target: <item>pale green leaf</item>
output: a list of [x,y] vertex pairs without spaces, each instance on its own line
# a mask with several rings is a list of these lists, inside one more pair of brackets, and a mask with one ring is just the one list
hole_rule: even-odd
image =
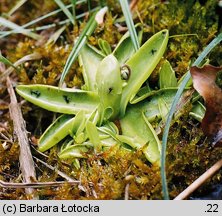
[[[160,142],[154,130],[144,114],[142,109],[140,107],[130,106],[127,110],[125,115],[120,121],[122,131],[122,135],[125,136],[124,140],[126,141],[125,142],[130,145],[134,148],[134,147],[142,149],[146,157],[151,163],[155,163],[156,161],[159,165],[160,155]],[[120,136],[116,136],[121,139],[121,134]],[[129,142],[127,143],[127,139]]]
[[124,116],[125,111],[127,105],[130,100],[132,100],[141,87],[142,85],[148,78],[153,71],[163,55],[165,51],[168,41],[168,36],[169,38],[168,31],[166,30],[162,30],[164,31],[159,32],[153,36],[134,54],[126,63],[130,69],[131,73],[129,79],[127,80],[127,84],[123,89],[123,91],[120,106],[121,116]]
[[111,51],[111,46],[110,45],[107,41],[100,38],[99,37],[98,44],[99,46],[102,51],[105,55],[107,55],[111,54],[112,50]]
[[[113,52],[114,55],[118,60],[120,64],[121,65],[125,64],[125,63],[135,52],[135,50],[132,41],[130,37],[129,31],[127,32],[126,32],[120,40]],[[141,44],[142,40],[143,31],[141,25],[137,25],[136,27],[137,33],[138,31],[138,36],[139,44]]]
[[93,145],[96,151],[100,151],[102,146],[101,147],[101,142],[99,137],[99,133],[95,124],[90,121],[89,120],[86,124],[86,131],[90,141]]
[[166,60],[163,64],[160,70],[159,75],[159,84],[160,88],[177,87],[177,81],[174,70],[172,68],[169,62]]
[[[178,87],[180,87],[184,81],[184,80],[186,77],[188,73],[187,71],[179,80],[178,83]],[[193,81],[192,83],[192,79],[191,76],[187,83],[185,87],[186,88],[190,87],[191,85],[192,87]]]
[[75,120],[75,117],[71,115],[62,115],[54,121],[47,129],[42,135],[39,140],[39,144],[38,145],[39,151],[43,152],[55,145],[69,134],[69,132],[74,120]]
[[58,156],[59,156],[60,159],[79,158],[85,158],[85,157],[84,153],[88,152],[90,147],[91,147],[91,145],[79,144],[75,144],[77,145],[73,145],[67,148],[60,152]]
[[200,122],[202,122],[202,120],[205,114],[206,110],[206,109],[202,103],[198,101],[195,103],[194,103],[190,113],[188,114],[191,116],[195,119],[199,121]]
[[96,109],[99,103],[99,98],[97,93],[74,89],[67,88],[63,89],[56,87],[45,85],[40,85],[18,85],[16,89],[17,93],[23,97],[28,101],[34,104],[50,111],[69,114],[76,114],[81,110],[87,112],[85,113],[90,113]]
[[[159,97],[158,100],[158,106],[161,117],[164,123],[165,122],[166,122],[167,115],[169,111],[169,108],[172,102],[170,104],[166,104],[168,103],[164,100],[164,97]],[[173,100],[173,97],[172,98]]]
[[[164,117],[165,118],[167,117],[165,116],[168,109],[171,105],[177,90],[177,88],[172,88],[167,89],[162,89],[155,91],[150,92],[150,93],[147,100],[144,100],[140,102],[133,105],[134,108],[139,110],[143,112],[149,122],[153,122],[155,120],[160,120]],[[131,109],[132,105],[131,105],[126,109]]]
[[100,123],[101,125],[102,121],[115,118],[119,113],[120,102],[122,90],[122,82],[120,74],[120,67],[119,63],[115,57],[111,54],[109,55],[103,59],[99,65],[98,70],[96,76],[96,81],[98,90],[98,94],[100,99],[100,104],[99,111],[101,114]]
[[98,67],[98,66],[102,60],[105,56],[101,53],[89,45],[87,43],[81,50],[80,52],[79,59],[80,64],[83,68],[83,76],[85,84],[83,88],[86,90],[95,91],[96,91],[96,75]]

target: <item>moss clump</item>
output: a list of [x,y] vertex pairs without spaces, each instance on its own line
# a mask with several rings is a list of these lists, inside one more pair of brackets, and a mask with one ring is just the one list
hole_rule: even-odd
[[[126,194],[131,199],[162,199],[159,166],[148,164],[140,151],[130,152],[118,146],[116,146],[98,155],[94,153],[87,155],[87,159],[80,159],[81,169],[77,169],[71,165],[59,160],[56,155],[57,147],[50,149],[45,157],[33,151],[33,154],[72,177],[81,181],[81,187],[66,185],[59,187],[44,188],[36,190],[41,199],[124,199]],[[139,0],[133,12],[135,22],[142,22],[144,29],[144,35],[143,40],[145,41],[154,33],[165,28],[169,29],[171,37],[165,57],[170,62],[179,78],[185,73],[192,62],[209,42],[219,33],[218,23],[219,15],[215,13],[218,0],[210,0],[203,4],[202,1],[180,1],[176,0],[168,1],[149,1]],[[75,26],[68,26],[54,45],[46,45],[47,40],[58,28],[44,30],[37,32],[43,36],[43,41],[35,41],[22,35],[13,35],[0,40],[1,53],[13,62],[27,55],[35,52],[41,55],[41,59],[30,61],[21,65],[18,72],[13,73],[11,78],[24,84],[37,83],[57,85],[66,61],[73,45],[73,41],[79,36],[89,17],[85,16],[82,20],[78,21]],[[222,152],[220,148],[211,149],[210,144],[203,134],[199,124],[188,116],[190,107],[186,107],[181,117],[172,126],[168,141],[167,164],[167,176],[169,184],[170,195],[172,199],[190,184],[220,158]],[[9,119],[7,90],[4,85],[0,90],[0,94],[4,101],[0,106],[0,131],[7,136],[1,136],[0,145],[0,178],[5,181],[20,182],[19,175],[19,149],[17,143],[10,143],[8,149],[4,148],[7,137],[13,138],[13,129]],[[119,3],[113,0],[107,0],[110,12],[106,15],[104,25],[98,27],[92,36],[88,38],[90,44],[98,47],[98,39],[101,38],[109,42],[113,49],[121,37],[125,32],[120,31],[116,23],[117,18],[123,18]],[[26,102],[22,107],[28,130],[32,139],[36,140],[57,115],[33,106]],[[57,8],[55,2],[43,0],[38,1],[30,0],[14,14],[12,21],[22,25]],[[66,80],[67,86],[80,88],[83,84],[82,77],[82,70],[75,61]],[[37,174],[39,182],[64,180],[55,172],[50,170],[41,164],[37,162]],[[0,188],[0,199],[28,199],[23,189],[6,189]],[[221,65],[222,46],[217,46],[209,56],[211,63],[215,65]],[[39,26],[56,22],[66,19],[64,13],[60,13],[37,24]],[[0,13],[6,13],[12,8],[16,1],[8,1],[2,0],[1,4]],[[221,171],[198,191],[200,192],[221,181]],[[77,6],[77,14],[86,10],[85,4]],[[158,86],[156,72],[152,78],[152,86]],[[125,28],[125,22],[119,21],[119,25]],[[3,127],[6,123],[6,131],[3,132]],[[99,1],[95,1],[92,5],[97,5]]]
[[[198,53],[202,51],[205,46],[214,38],[218,31],[218,25],[219,19],[216,13],[216,9],[218,1],[214,0],[206,1],[206,3],[202,4],[198,1],[179,1],[175,0],[167,2],[163,1],[146,1],[140,0],[138,4],[138,10],[139,16],[142,20],[145,25],[145,31],[149,33],[153,33],[165,28],[169,29],[171,36],[175,35],[169,42],[168,49],[166,53],[167,58],[175,69],[178,77],[181,77],[187,70],[193,59],[197,57]],[[219,57],[215,58],[214,56],[214,61],[221,61]],[[192,36],[185,36],[188,34],[197,34]],[[176,35],[185,35],[181,37]]]
[[[198,122],[183,116],[178,121],[174,123],[169,134],[168,147],[167,165],[167,169],[169,185],[170,194],[172,198],[176,196],[193,182],[208,169],[221,158],[219,156],[222,152],[222,148],[212,148],[210,142],[205,138]],[[204,184],[204,188],[208,188],[214,184],[219,183],[221,178],[221,172],[216,176],[218,177],[213,177],[214,181],[211,180]],[[199,194],[201,191],[199,189]]]
[[[59,169],[61,169],[72,177],[81,180],[81,187],[64,185],[61,189],[49,191],[50,190],[41,190],[41,195],[55,199],[124,199],[127,186],[129,199],[161,199],[160,171],[158,166],[146,164],[146,159],[142,157],[142,152],[138,151],[133,153],[126,150],[117,145],[104,152],[98,155],[92,153],[88,155],[87,159],[80,160],[81,169],[77,169],[66,166],[59,162]],[[59,177],[51,173],[45,172],[41,181],[55,180]],[[65,189],[66,193],[63,193]]]
[[107,41],[111,46],[115,46],[118,42],[121,37],[122,36],[120,32],[118,32],[118,28],[115,25],[115,18],[110,11],[106,15],[104,23],[104,25],[100,26],[96,29],[94,37],[92,37],[88,40],[93,44],[91,45],[98,45],[98,39],[102,38],[102,39]]

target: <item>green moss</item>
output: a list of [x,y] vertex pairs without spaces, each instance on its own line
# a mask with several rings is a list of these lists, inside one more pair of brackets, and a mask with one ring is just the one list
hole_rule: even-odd
[[[205,5],[201,5],[198,1],[179,1],[175,0],[167,2],[155,1],[146,1],[140,0],[138,4],[138,10],[140,17],[145,25],[145,31],[150,34],[150,33],[157,32],[162,29],[166,28],[170,30],[170,35],[174,36],[169,42],[168,49],[166,53],[167,58],[175,69],[178,77],[181,77],[187,70],[193,58],[197,57],[198,53],[212,40],[217,33],[218,25],[218,17],[215,12],[218,1],[214,0],[206,1]],[[221,61],[219,57],[215,58],[214,56],[214,61]],[[188,34],[196,34],[196,36],[185,36]],[[177,35],[184,35],[183,37],[175,36]]]
[[[81,180],[82,189],[77,186],[66,185],[59,187],[38,189],[37,192],[42,199],[124,199],[126,187],[128,187],[129,199],[162,199],[159,167],[149,165],[140,151],[132,152],[116,146],[98,155],[92,153],[85,159],[80,159],[81,169],[77,169],[69,164],[65,163],[57,158],[57,147],[53,148],[47,153],[48,158],[36,155],[48,163],[76,179]],[[218,16],[215,11],[218,0],[208,0],[203,6],[197,1],[180,1],[176,0],[168,1],[151,1],[139,0],[133,12],[135,22],[142,22],[144,29],[144,42],[154,33],[165,28],[169,29],[171,37],[165,56],[174,68],[177,77],[180,78],[187,70],[192,62],[202,50],[218,33]],[[189,117],[190,106],[186,106],[182,112],[181,117],[172,124],[168,142],[167,159],[167,176],[171,198],[173,198],[189,185],[212,165],[221,158],[222,148],[210,148],[210,143],[203,134],[199,123]],[[86,24],[87,17],[84,17],[75,27],[69,26],[54,45],[46,46],[47,37],[42,41],[37,42],[21,35],[9,36],[0,42],[2,53],[13,62],[29,54],[37,52],[42,56],[41,60],[30,61],[20,66],[20,72],[11,76],[23,84],[38,83],[57,85],[67,58],[73,46],[73,42]],[[98,47],[98,39],[101,38],[109,42],[113,49],[124,33],[119,31],[115,23],[117,18],[122,18],[122,13],[117,1],[110,0],[106,1],[111,11],[106,15],[104,25],[98,27],[93,35],[89,39],[90,44]],[[19,171],[19,149],[17,143],[10,144],[8,149],[4,149],[5,138],[1,136],[0,147],[0,178],[5,181],[18,181]],[[37,139],[53,119],[54,114],[27,103],[22,107],[28,130],[33,138]],[[37,1],[31,0],[17,11],[13,21],[23,24],[57,8],[54,2],[45,0]],[[80,88],[83,84],[82,75],[82,70],[76,61],[72,67],[70,72],[66,79],[67,86]],[[38,180],[42,182],[64,180],[55,172],[50,170],[38,162],[37,172]],[[0,189],[0,199],[28,199],[23,189]],[[10,122],[8,110],[0,105],[0,122],[8,125],[7,135],[13,136],[13,128]],[[213,65],[222,65],[222,46],[217,46],[208,57]],[[221,181],[221,171],[199,189],[199,193],[212,185]],[[41,25],[60,21],[66,18],[62,12],[54,17],[48,18],[37,25]],[[7,12],[12,8],[16,1],[8,1],[2,0],[0,12]],[[157,86],[157,74],[161,61],[151,78],[152,85]],[[8,101],[5,85],[1,90],[1,97]],[[48,36],[56,30],[41,31],[40,34]],[[85,10],[81,6],[77,10],[77,14]],[[33,122],[38,122],[37,126],[33,126]],[[186,34],[197,34],[188,36]],[[124,22],[119,24],[124,26]]]

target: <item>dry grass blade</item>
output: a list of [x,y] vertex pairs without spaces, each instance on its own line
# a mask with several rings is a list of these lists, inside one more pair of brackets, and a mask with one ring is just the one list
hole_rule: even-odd
[[66,25],[63,26],[56,31],[48,40],[46,44],[46,45],[50,45],[51,43],[51,45],[55,44],[58,39],[66,28]]
[[[55,10],[44,15],[32,20],[29,22],[21,26],[21,28],[25,28],[24,29],[33,25],[36,24],[41,21],[57,14],[62,11],[62,9],[58,9],[56,10]],[[2,32],[1,36],[0,37],[1,38],[5,37],[13,33],[18,33],[14,30],[9,30],[11,31]],[[81,18],[86,15],[85,14],[84,12],[83,14],[81,14],[77,16],[76,15],[76,19]],[[76,5],[81,4],[87,0],[80,0],[76,2]],[[68,9],[72,7],[73,6],[70,4],[65,7]],[[54,24],[52,24],[48,26],[54,27],[58,24],[52,23]],[[39,29],[39,27],[38,27],[34,29],[33,30],[34,30],[38,31],[36,30]],[[32,29],[29,29],[31,31]],[[68,21],[67,23],[69,23]],[[64,22],[63,24],[65,24]],[[41,27],[40,28],[41,30]]]
[[185,199],[199,187],[217,172],[222,166],[222,159],[217,162],[209,169],[197,179],[187,188],[174,199],[175,200],[181,200]]
[[26,0],[20,0],[14,5],[16,6],[12,6],[14,7],[9,11],[7,15],[10,16],[16,11],[23,5],[28,1]]
[[75,24],[76,18],[76,7],[77,1],[75,0],[70,0],[70,1],[72,5],[72,13],[74,21],[74,25]]
[[64,13],[69,19],[74,26],[74,17],[73,16],[67,8],[65,4],[64,5],[63,1],[59,0],[54,0],[59,7],[61,8]]
[[132,17],[128,3],[128,1],[126,0],[119,0],[126,22],[130,35],[131,39],[132,40],[135,51],[137,51],[140,47],[139,42],[136,31],[133,21]]
[[[32,32],[29,30],[25,29],[22,27],[2,17],[0,17],[0,25],[4,26],[13,30],[17,33],[20,33],[27,36],[32,38],[36,40],[40,39],[41,37],[41,36],[37,34]],[[1,35],[0,37],[1,39]]]
[[0,186],[6,188],[36,188],[48,187],[59,186],[67,184],[72,185],[77,185],[81,182],[79,181],[74,181],[70,182],[72,181],[66,182],[68,181],[52,182],[43,182],[27,183],[17,183],[5,182],[1,180],[0,181]]
[[76,59],[81,49],[85,44],[87,39],[87,37],[91,36],[98,24],[100,24],[103,20],[104,15],[107,10],[107,7],[103,7],[105,8],[100,9],[100,11],[94,13],[89,20],[84,29],[77,40],[76,41],[70,54],[67,60],[60,78],[59,86],[61,87],[65,78],[69,71],[73,63]]
[[[11,102],[9,106],[10,114],[11,118],[13,121],[14,128],[20,147],[20,154],[19,159],[20,163],[20,167],[22,174],[24,183],[30,183],[34,180],[36,179],[36,175],[35,171],[34,162],[31,153],[26,130],[25,123],[24,119],[23,119],[21,110],[17,102],[17,100],[10,80],[8,76],[7,81],[7,87],[10,97]],[[32,195],[34,191],[32,188],[26,188],[26,190],[25,190],[28,195]],[[33,199],[38,199],[38,197],[33,195]]]
[[67,60],[63,70],[62,75],[61,73],[60,84],[58,85],[62,86],[62,84],[71,67],[73,63],[76,59],[79,53],[79,52],[86,42],[87,38],[87,36],[90,36],[95,29],[97,25],[96,21],[95,20],[95,13],[90,19],[86,26],[74,45],[74,46]]
[[132,0],[130,3],[130,9],[131,11],[134,10],[135,7],[137,6],[138,0]]
[[[9,67],[7,70],[6,69],[4,73],[0,75],[0,81],[2,82],[3,79],[10,75],[11,72],[20,65],[27,61],[36,60],[40,59],[42,56],[38,53],[33,53],[28,55],[27,55],[23,57],[14,63],[13,66]],[[0,60],[1,62],[1,58]]]

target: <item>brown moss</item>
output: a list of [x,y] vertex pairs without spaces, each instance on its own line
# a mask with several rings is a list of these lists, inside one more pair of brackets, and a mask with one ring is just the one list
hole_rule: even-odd
[[[37,191],[41,199],[123,199],[128,186],[129,199],[162,199],[159,166],[148,164],[141,151],[131,152],[117,145],[98,155],[94,153],[89,154],[87,159],[80,159],[81,169],[77,170],[71,163],[67,166],[57,158],[57,147],[52,148],[48,153],[49,158],[37,154],[36,156],[76,179],[81,180],[82,189],[77,186],[66,185],[59,187],[53,187],[38,189]],[[176,72],[178,79],[187,71],[189,66],[202,50],[218,33],[218,17],[215,13],[215,8],[217,4],[217,0],[206,1],[205,5],[201,5],[198,1],[172,1],[147,1],[139,0],[134,12],[135,22],[142,21],[144,29],[144,42],[154,33],[165,28],[169,29],[170,35],[197,34],[193,36],[172,37],[169,42],[165,57],[169,60]],[[181,118],[172,125],[168,141],[167,158],[167,176],[171,198],[173,198],[190,184],[220,158],[222,152],[220,148],[211,149],[209,141],[205,139],[200,128],[200,124],[191,119],[188,115],[190,107],[186,107]],[[14,35],[1,40],[0,45],[4,55],[14,62],[28,54],[38,52],[42,56],[41,60],[31,61],[20,66],[19,74],[13,73],[12,78],[24,84],[39,83],[57,85],[66,61],[73,45],[73,41],[79,36],[87,21],[87,16],[74,27],[69,26],[54,45],[46,46],[47,37],[41,42],[37,42],[22,35]],[[113,0],[108,0],[110,11],[106,15],[104,25],[98,27],[93,35],[89,39],[90,43],[98,47],[98,39],[101,38],[109,42],[113,49],[124,32],[119,32],[115,24],[116,18],[123,17],[118,3]],[[0,150],[0,178],[5,181],[19,182],[19,149],[17,143],[9,143],[9,148],[4,149],[5,138],[1,137]],[[39,137],[48,125],[52,122],[54,114],[34,106],[26,102],[22,107],[28,130],[35,138]],[[17,11],[12,20],[19,24],[23,24],[57,8],[54,2],[45,0],[37,1],[31,0]],[[76,61],[66,79],[67,86],[80,88],[83,82],[81,69]],[[6,135],[13,137],[13,130],[7,108],[8,99],[5,86],[0,95],[6,102],[6,108],[0,107],[0,123],[8,126]],[[37,162],[37,169],[38,181],[58,181],[63,180],[56,172],[52,171],[41,164]],[[27,199],[24,189],[8,189],[0,188],[0,199]],[[218,45],[208,57],[216,65],[222,64],[221,58],[222,48]],[[37,25],[42,25],[67,19],[62,12],[55,16],[42,21]],[[221,172],[219,172],[201,188],[200,192],[212,185],[221,181]],[[0,3],[2,12],[7,12],[12,8],[16,1],[4,1]],[[49,31],[39,32],[44,36],[48,36],[56,30],[56,28]],[[152,84],[157,86],[157,73],[153,73]],[[81,12],[86,9],[80,6],[77,12]],[[126,23],[120,23],[123,27]],[[32,124],[37,121],[37,125]]]
[[[215,163],[220,159],[220,155],[222,151],[222,148],[211,148],[209,141],[205,139],[202,130],[195,125],[189,119],[183,118],[181,122],[175,123],[171,130],[169,137],[168,144],[167,169],[168,176],[169,186],[171,192],[171,196],[174,197],[177,195],[187,187]],[[205,183],[204,187],[208,187],[212,184],[219,183],[219,179],[221,178],[221,173],[214,179],[214,183],[211,180]]]

